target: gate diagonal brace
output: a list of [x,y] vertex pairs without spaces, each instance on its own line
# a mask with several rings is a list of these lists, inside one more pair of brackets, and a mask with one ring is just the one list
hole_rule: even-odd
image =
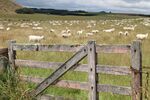
[[68,60],[55,71],[43,81],[32,91],[30,93],[31,96],[33,97],[37,96],[46,89],[58,79],[68,71],[76,64],[80,62],[81,60],[87,56],[87,51],[88,53],[87,46],[86,46],[81,49]]

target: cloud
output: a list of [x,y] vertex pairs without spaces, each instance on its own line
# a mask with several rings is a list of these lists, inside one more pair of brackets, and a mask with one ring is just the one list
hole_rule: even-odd
[[76,10],[78,9],[92,11],[106,10],[117,11],[117,10],[121,12],[121,11],[128,12],[140,13],[144,13],[148,14],[150,9],[150,0],[15,0],[19,3],[25,6],[31,7],[46,8],[64,9]]

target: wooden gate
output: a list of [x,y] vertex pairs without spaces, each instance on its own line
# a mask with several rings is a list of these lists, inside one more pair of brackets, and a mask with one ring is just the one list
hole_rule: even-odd
[[[132,44],[124,45],[98,45],[93,41],[89,41],[87,45],[39,45],[29,44],[23,45],[25,44],[19,44],[14,41],[10,41],[9,44],[9,58],[12,65],[13,66],[29,66],[35,68],[45,68],[56,69],[54,72],[45,79],[39,78],[28,77],[24,76],[23,79],[27,81],[29,80],[39,84],[36,86],[37,87],[30,92],[31,96],[36,97],[51,85],[55,85],[61,87],[65,87],[69,88],[80,89],[89,91],[89,100],[97,100],[99,99],[98,92],[109,92],[117,94],[127,95],[131,95],[132,96],[132,100],[142,100],[142,62],[141,45],[140,41],[135,41],[134,40]],[[40,62],[36,61],[22,60],[16,59],[16,52],[17,50],[26,51],[49,51],[72,52],[76,52],[73,56],[64,63],[43,62],[41,60]],[[131,57],[131,67],[123,66],[125,67],[116,66],[102,65],[98,65],[97,62],[97,54],[101,52],[104,53],[130,53]],[[103,84],[98,84],[98,73],[112,74],[115,75],[131,75],[132,79],[132,83],[131,87],[120,86],[116,86]],[[89,82],[79,82],[62,80],[58,81],[57,80],[64,75],[67,71],[72,70],[72,68],[76,71],[87,72],[89,75]],[[88,58],[88,64],[87,64],[82,65],[78,63],[87,56]],[[53,67],[54,65],[58,65],[60,67]]]

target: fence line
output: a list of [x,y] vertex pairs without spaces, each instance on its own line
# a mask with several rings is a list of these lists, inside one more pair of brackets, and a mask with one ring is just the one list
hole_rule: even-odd
[[[96,42],[89,42],[88,45],[82,46],[84,45],[27,45],[15,43],[15,41],[11,41],[9,45],[9,57],[11,62],[17,66],[21,66],[23,65],[30,66],[33,68],[40,68],[42,67],[40,66],[45,66],[41,68],[48,68],[56,69],[57,70],[44,80],[40,78],[26,77],[26,75],[23,79],[27,81],[29,80],[36,83],[37,79],[40,84],[31,92],[32,96],[37,96],[51,84],[55,84],[61,86],[66,86],[66,84],[70,84],[70,88],[80,87],[84,86],[84,90],[85,89],[89,91],[91,100],[98,100],[97,95],[98,97],[97,92],[109,92],[126,95],[131,95],[133,100],[142,100],[142,86],[141,81],[142,83],[142,62],[141,45],[140,41],[135,41],[134,40],[132,44],[122,45],[99,45],[93,44]],[[25,51],[49,51],[70,52],[77,52],[76,54],[64,63],[58,62],[57,63],[51,62],[41,62],[26,60],[19,60],[15,58],[17,49],[18,50]],[[97,53],[127,53],[131,54],[131,64],[132,64],[131,68],[127,67],[112,66],[106,65],[98,65],[96,64],[97,60]],[[131,87],[115,86],[103,84],[97,84],[97,75],[98,73],[102,73],[118,75],[131,75],[132,79],[132,85]],[[70,70],[81,71],[90,73],[89,74],[89,79],[90,79],[88,83],[75,82],[63,80],[58,81],[59,77],[60,77]],[[88,65],[84,64],[84,65],[79,64],[80,60],[87,56],[88,54]],[[52,68],[55,64],[56,67]],[[81,89],[83,88],[78,88]]]
[[[62,62],[52,62],[38,61],[28,60],[24,60],[16,59],[15,62],[16,66],[24,67],[29,66],[32,68],[38,68],[51,69],[55,70],[56,69],[64,63]],[[107,74],[120,75],[129,75],[131,74],[131,70],[129,66],[118,66],[102,65],[95,65],[97,66],[96,68],[96,72],[99,73]],[[86,64],[77,64],[70,70],[75,71],[84,72],[88,72],[88,65]]]

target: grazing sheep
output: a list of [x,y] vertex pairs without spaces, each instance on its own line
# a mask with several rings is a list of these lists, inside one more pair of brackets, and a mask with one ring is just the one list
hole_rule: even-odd
[[68,33],[72,32],[71,31],[67,26],[65,31]]
[[134,32],[135,27],[123,27],[124,30],[133,30]]
[[121,31],[120,30],[119,35],[123,35],[123,32]]
[[81,35],[82,34],[84,30],[81,30],[76,32],[78,33],[76,34]]
[[5,28],[2,26],[0,26],[0,30],[3,30]]
[[125,31],[124,35],[127,36],[129,35],[129,32],[127,31]]
[[11,30],[10,29],[10,27],[6,28],[7,31]]
[[95,34],[91,33],[86,33],[86,36],[93,36]]
[[42,30],[44,28],[42,27],[32,27],[32,29],[37,30]]
[[92,33],[99,33],[99,30],[92,30]]
[[55,32],[55,30],[54,29],[50,29],[50,32]]
[[137,34],[136,37],[137,39],[142,40],[147,38],[148,37],[148,33],[144,34]]
[[30,26],[25,23],[22,23],[20,26],[22,28],[26,28]]
[[128,36],[129,34],[129,32],[127,31],[124,32],[120,31],[119,34],[120,35]]
[[105,32],[111,32],[115,31],[115,28],[111,28],[113,29],[102,30]]
[[66,32],[69,33],[72,31],[68,29],[67,28]]
[[71,36],[71,33],[63,33],[60,35],[64,38],[67,38]]
[[31,35],[29,37],[29,42],[33,41],[34,42],[40,42],[43,38],[44,40],[44,36]]
[[86,27],[88,28],[91,28],[92,26],[90,24]]

